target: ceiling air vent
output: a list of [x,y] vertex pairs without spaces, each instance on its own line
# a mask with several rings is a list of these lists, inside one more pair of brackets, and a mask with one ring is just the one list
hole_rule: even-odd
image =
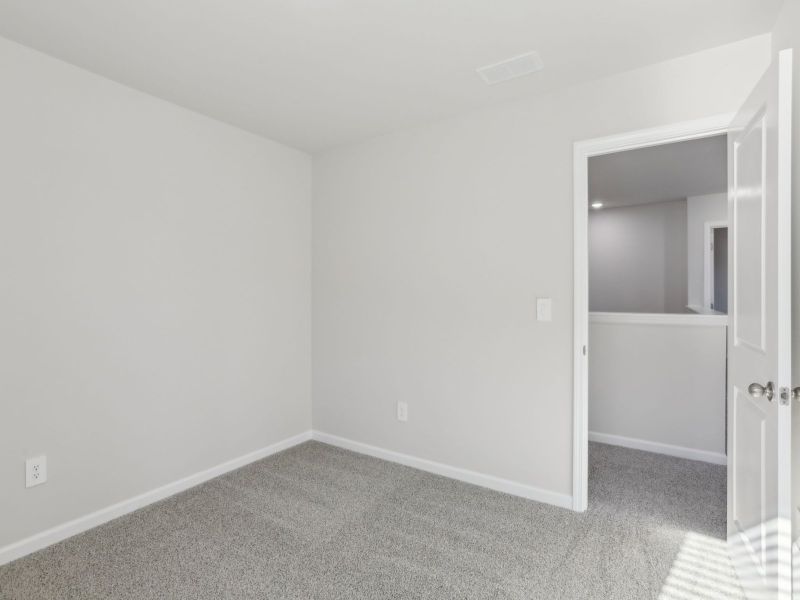
[[530,52],[503,61],[476,69],[477,73],[480,75],[487,85],[491,85],[513,79],[539,71],[543,69],[543,63],[541,58],[537,52]]

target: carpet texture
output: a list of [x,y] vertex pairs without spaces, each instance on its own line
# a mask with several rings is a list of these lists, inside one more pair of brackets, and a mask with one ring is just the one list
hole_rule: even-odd
[[590,444],[590,508],[584,515],[481,488],[310,441],[145,508],[0,568],[0,595],[4,600],[137,599],[484,599],[643,599],[741,598],[724,551],[726,468],[599,444]]

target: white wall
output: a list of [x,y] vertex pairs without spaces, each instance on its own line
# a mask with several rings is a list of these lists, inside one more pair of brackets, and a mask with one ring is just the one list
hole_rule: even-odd
[[687,203],[686,199],[589,211],[588,228],[589,281],[589,306],[592,311],[655,313],[686,313],[687,287]]
[[688,255],[688,305],[704,307],[704,281],[705,257],[704,253],[705,235],[705,222],[728,222],[727,193],[721,193],[699,196],[694,196],[687,198],[687,233]]
[[[731,112],[739,106],[769,62],[770,37],[764,36],[614,76],[523,102],[509,104],[410,129],[326,152],[314,158],[313,265],[313,418],[315,428],[347,438],[571,495],[572,473],[572,161],[573,141]],[[553,322],[535,322],[535,297],[553,298]],[[395,402],[409,402],[409,422],[395,420]]]
[[[774,54],[783,49],[794,48],[793,65],[793,112],[792,207],[793,214],[792,265],[792,320],[793,386],[800,386],[800,0],[787,0],[774,28],[772,39],[772,49]],[[794,460],[793,465],[793,497],[798,509],[795,516],[793,537],[800,543],[800,460]],[[793,457],[800,457],[800,404],[796,404],[793,413]],[[800,565],[800,545],[797,549],[796,565]],[[800,590],[800,574],[796,582]],[[800,570],[795,565],[795,572]]]
[[[158,100],[0,38],[0,72],[4,73],[0,101],[0,330],[0,546],[276,442],[310,428],[310,156]],[[24,489],[24,458],[46,452],[50,481],[36,488]]]
[[[635,322],[609,322],[590,316],[589,391],[589,423],[590,437],[609,436],[622,439],[598,439],[612,443],[642,441],[656,445],[649,448],[646,443],[641,448],[669,453],[692,450],[684,456],[701,460],[724,459],[725,449],[726,343],[726,324],[705,324],[709,318],[687,315],[683,324],[661,324],[655,319],[651,323]],[[660,444],[673,448],[658,448]],[[725,317],[711,317],[723,321]]]

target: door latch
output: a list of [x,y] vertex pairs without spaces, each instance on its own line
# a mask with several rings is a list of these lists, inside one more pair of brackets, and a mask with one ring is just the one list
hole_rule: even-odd
[[788,387],[780,387],[780,404],[785,406],[789,404],[792,399],[800,401],[800,387],[796,387],[792,389]]

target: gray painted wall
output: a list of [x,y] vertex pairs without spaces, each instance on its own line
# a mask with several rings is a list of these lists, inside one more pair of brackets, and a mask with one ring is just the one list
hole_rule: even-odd
[[[0,274],[0,546],[233,459],[310,429],[310,224],[311,160],[307,155],[135,91],[0,38],[0,72],[4,73],[0,102]],[[49,482],[34,488],[24,488],[24,459],[43,453],[48,457]]]
[[590,211],[588,224],[589,230],[589,302],[591,311],[661,313],[686,313],[687,285],[687,260],[686,249],[687,223],[686,200],[670,201]]
[[619,323],[594,323],[590,318],[589,336],[591,347],[589,358],[589,428],[591,432],[628,438],[725,455],[726,346],[726,325],[698,325]]
[[[314,157],[313,264],[313,416],[315,428],[344,438],[570,495],[572,483],[573,142],[580,140],[730,112],[740,105],[769,61],[769,38],[754,39],[602,79],[555,93],[478,111],[327,151]],[[553,298],[553,321],[535,321],[536,297]],[[409,402],[409,421],[395,420],[396,401]]]

